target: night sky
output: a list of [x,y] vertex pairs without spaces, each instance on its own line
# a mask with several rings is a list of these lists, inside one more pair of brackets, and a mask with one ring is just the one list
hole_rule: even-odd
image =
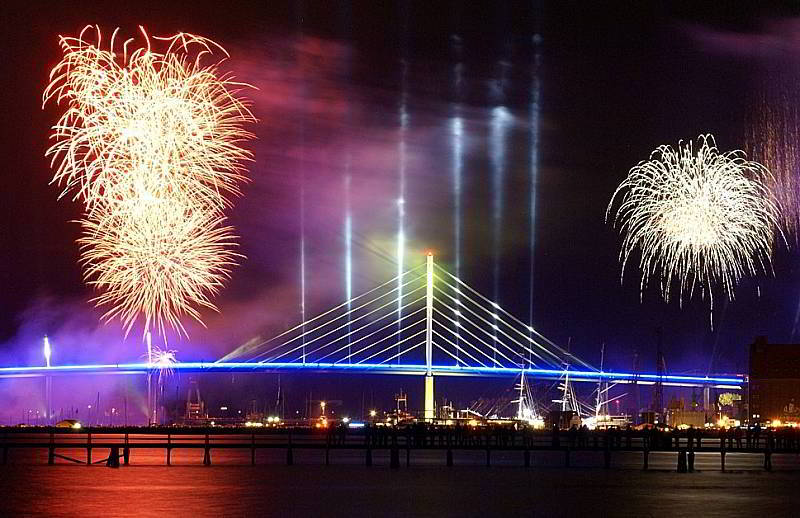
[[[655,370],[656,328],[663,327],[663,346],[669,373],[746,371],[746,347],[758,334],[778,343],[797,339],[796,316],[800,294],[797,247],[777,246],[773,275],[743,280],[730,304],[718,293],[711,330],[707,300],[665,304],[654,286],[640,298],[637,269],[629,269],[620,285],[619,234],[604,222],[606,204],[627,171],[659,145],[713,132],[721,150],[746,148],[763,99],[770,98],[770,85],[793,76],[800,61],[800,12],[774,7],[723,7],[698,11],[691,2],[644,8],[635,3],[599,8],[583,2],[524,3],[422,2],[265,2],[254,4],[139,2],[90,5],[68,2],[26,2],[5,9],[0,50],[4,160],[0,310],[0,360],[6,365],[39,363],[38,339],[47,332],[58,346],[57,361],[136,360],[143,350],[136,330],[125,341],[118,324],[100,325],[77,264],[80,204],[58,196],[45,153],[50,125],[59,117],[57,106],[41,107],[41,94],[60,55],[57,35],[76,35],[86,23],[134,35],[140,23],[153,36],[185,31],[212,38],[231,52],[224,67],[259,89],[249,92],[258,119],[250,183],[229,214],[240,235],[241,251],[247,256],[217,300],[221,314],[203,313],[208,329],[189,325],[190,339],[169,338],[180,359],[213,359],[256,336],[268,337],[299,321],[299,268],[301,193],[308,260],[308,317],[344,299],[344,214],[348,195],[353,217],[354,293],[359,293],[394,275],[400,161],[406,161],[405,219],[408,266],[419,264],[429,248],[450,271],[454,271],[454,118],[461,120],[463,241],[460,259],[461,278],[525,321],[532,311],[534,327],[591,363],[599,364],[600,343],[606,343],[607,367],[629,370],[638,351],[642,369]],[[531,188],[535,189],[535,239],[531,249]],[[529,292],[532,249],[534,266],[533,297]],[[500,236],[494,233],[493,217],[499,217]],[[406,129],[401,131],[402,109],[406,114]]]

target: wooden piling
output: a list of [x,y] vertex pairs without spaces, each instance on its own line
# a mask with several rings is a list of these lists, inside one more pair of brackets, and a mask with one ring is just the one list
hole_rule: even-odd
[[643,449],[643,470],[648,470],[649,468],[649,451],[646,447],[644,448]]
[[115,468],[119,468],[120,465],[119,460],[119,448],[115,446],[115,447],[110,448],[109,455],[106,462],[107,467]]
[[687,473],[687,454],[685,449],[681,449],[678,454],[677,469],[677,473]]
[[397,439],[397,433],[395,429],[392,438],[392,443],[390,451],[390,469],[399,469],[399,449]]
[[53,465],[54,463],[55,456],[54,439],[54,435],[51,431],[49,438],[50,445],[48,449],[48,465]]
[[205,441],[204,456],[203,463],[206,467],[211,465],[211,459],[209,441],[209,435],[207,432],[205,435]]
[[128,447],[129,443],[129,434],[126,432],[124,436],[124,443],[125,447],[123,449],[123,453],[124,465],[129,465],[130,453],[130,448]]

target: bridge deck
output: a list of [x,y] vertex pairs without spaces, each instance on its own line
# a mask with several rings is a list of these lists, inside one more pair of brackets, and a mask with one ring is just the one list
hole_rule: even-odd
[[[617,383],[637,383],[643,385],[652,385],[659,381],[665,386],[709,387],[730,390],[740,390],[746,379],[744,375],[722,376],[659,375],[654,374],[526,368],[456,366],[452,365],[433,365],[432,370],[434,376],[516,377],[524,370],[525,376],[533,379],[556,380],[563,378],[568,372],[571,382],[592,382],[605,381]],[[274,373],[298,371],[317,372],[348,372],[356,374],[381,374],[426,375],[427,367],[423,364],[401,364],[327,363],[227,362],[208,363],[202,362],[185,362],[172,365],[171,370],[190,372],[260,372]],[[0,378],[21,377],[34,377],[81,374],[145,374],[154,370],[154,366],[146,363],[130,363],[126,364],[72,365],[45,367],[0,367]]]

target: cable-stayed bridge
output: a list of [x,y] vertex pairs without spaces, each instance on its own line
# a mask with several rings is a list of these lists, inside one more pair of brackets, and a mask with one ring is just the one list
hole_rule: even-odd
[[163,365],[156,363],[134,363],[91,365],[54,365],[47,367],[0,367],[0,377],[21,377],[87,373],[110,373],[125,374],[146,373],[165,368],[183,371],[215,372],[236,371],[271,372],[297,371],[421,375],[425,377],[425,416],[433,417],[435,376],[525,376],[529,379],[568,379],[574,382],[602,382],[652,384],[740,390],[745,376],[687,376],[601,371],[560,347],[434,262],[433,256],[429,254],[425,263],[263,342],[241,346],[216,362],[185,362]]

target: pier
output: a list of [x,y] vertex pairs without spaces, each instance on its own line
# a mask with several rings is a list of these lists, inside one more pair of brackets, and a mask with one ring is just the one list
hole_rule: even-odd
[[418,424],[405,427],[366,427],[353,430],[341,427],[324,430],[301,428],[258,429],[242,428],[158,428],[92,428],[73,430],[50,428],[6,428],[0,434],[3,466],[7,464],[16,449],[39,449],[48,451],[48,464],[53,465],[57,459],[76,464],[103,464],[112,468],[130,464],[131,451],[139,449],[163,450],[165,465],[170,466],[173,451],[181,449],[203,450],[203,465],[213,466],[214,450],[249,450],[251,464],[256,465],[256,451],[265,449],[283,450],[287,466],[293,464],[295,450],[318,450],[321,463],[330,464],[330,451],[349,450],[362,452],[365,466],[372,466],[374,451],[388,452],[391,468],[411,465],[412,452],[423,450],[441,452],[442,465],[454,466],[454,452],[474,451],[485,456],[486,466],[492,466],[492,456],[500,451],[518,453],[520,466],[530,467],[534,455],[543,452],[558,452],[563,458],[563,467],[570,467],[572,456],[579,452],[603,453],[597,467],[611,468],[614,455],[624,452],[640,454],[642,469],[648,470],[650,453],[667,452],[675,453],[675,469],[679,472],[693,472],[695,455],[713,453],[719,455],[719,470],[726,471],[726,458],[743,454],[758,455],[763,458],[763,470],[771,471],[773,454],[800,454],[800,433],[795,430],[779,433],[765,432],[744,442],[735,443],[728,437],[714,432],[702,434],[622,430],[580,432],[562,430],[558,432],[498,426],[483,427],[435,426]]

